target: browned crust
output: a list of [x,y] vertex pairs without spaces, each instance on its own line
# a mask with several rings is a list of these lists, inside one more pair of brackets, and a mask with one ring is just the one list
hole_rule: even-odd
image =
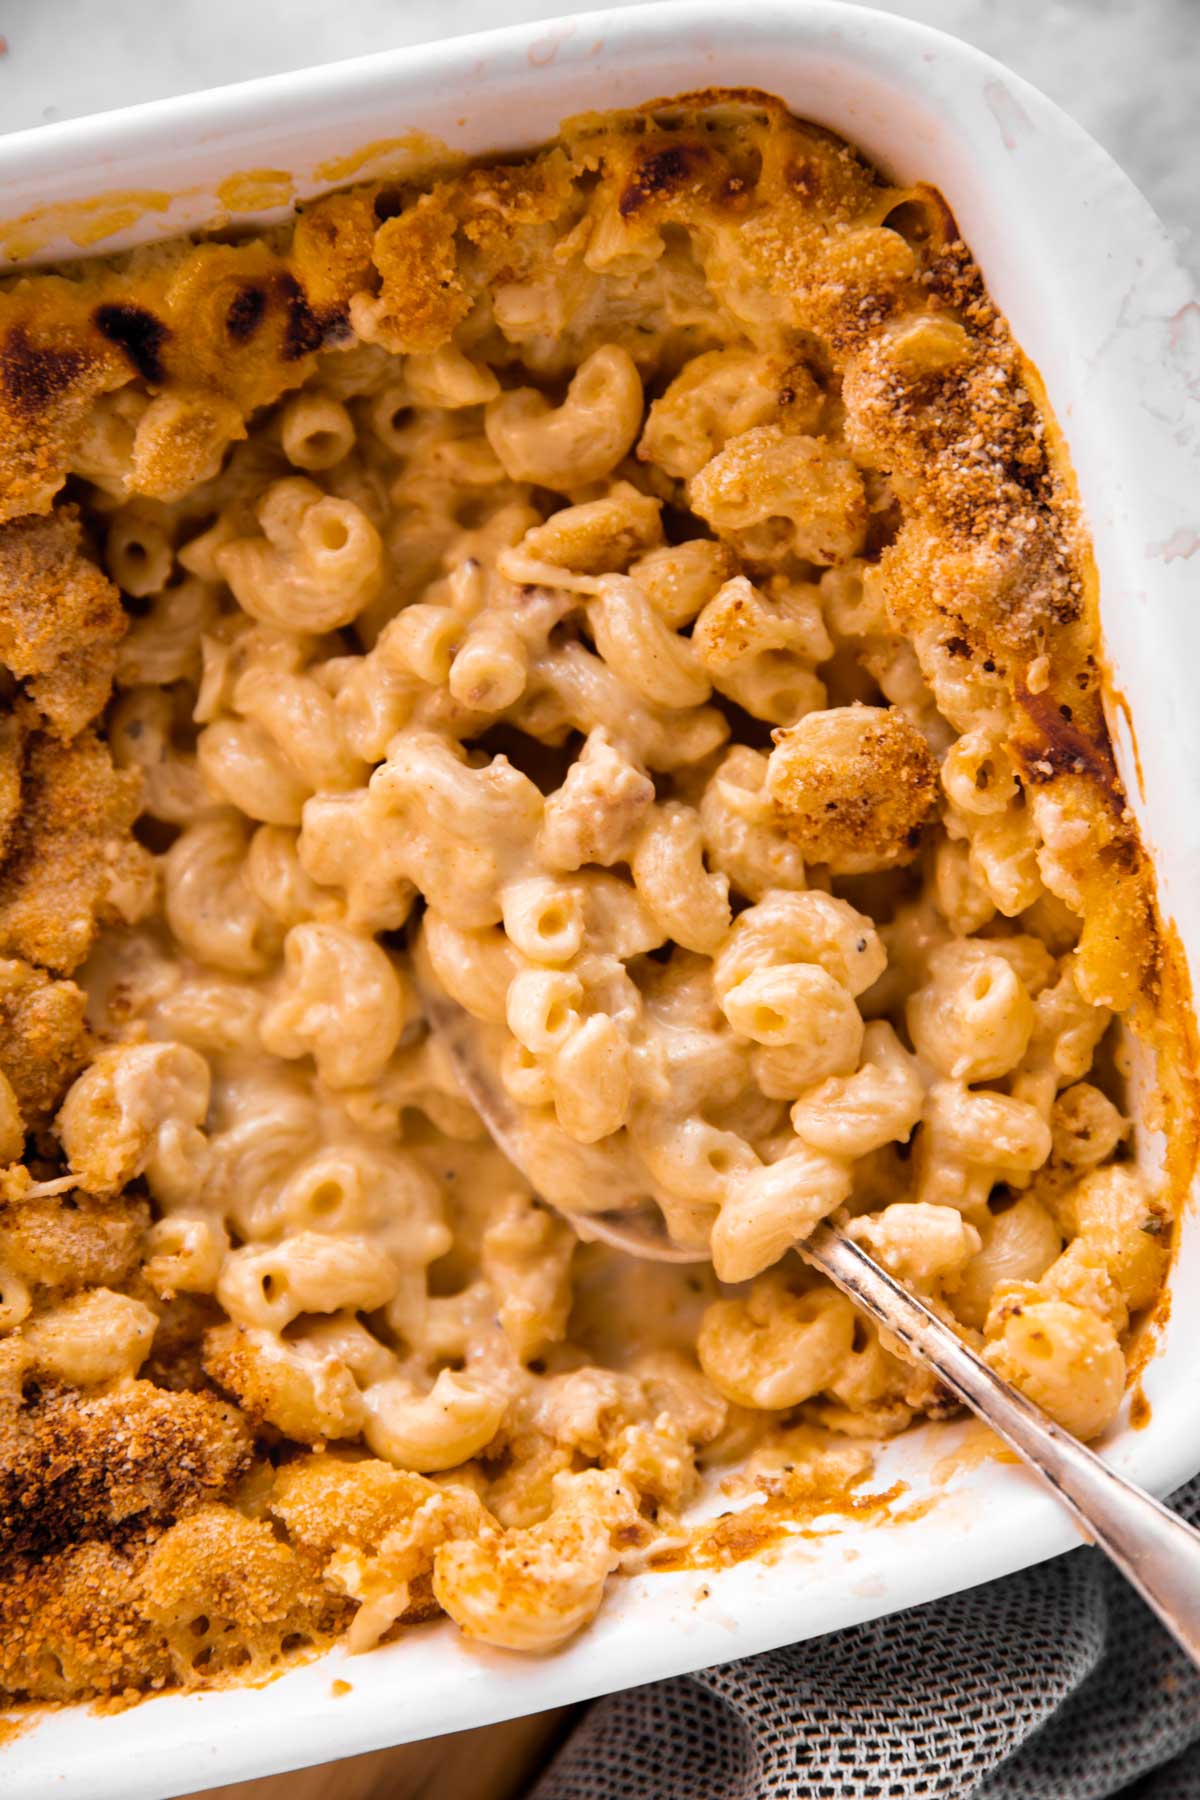
[[[311,1396],[296,1393],[298,1382],[291,1372],[255,1355],[245,1332],[235,1323],[223,1319],[205,1334],[202,1351],[202,1365],[205,1376],[222,1391],[230,1395],[256,1427],[274,1426],[292,1440],[308,1444],[322,1443],[322,1434],[339,1437],[355,1434],[355,1424],[336,1430],[331,1406],[320,1412],[311,1404]],[[314,1368],[314,1379],[320,1378]]]
[[0,954],[26,960],[62,974],[69,973],[86,957],[101,921],[118,916],[111,896],[122,881],[137,880],[144,856],[129,836],[139,808],[140,780],[136,772],[115,770],[106,747],[88,732],[66,746],[38,733],[29,739],[22,779],[22,813],[11,831],[8,853],[0,867]]
[[174,1391],[213,1392],[204,1364],[204,1334],[226,1317],[215,1299],[209,1295],[180,1293],[168,1301],[161,1300],[147,1285],[138,1295],[159,1312],[159,1321],[149,1355],[139,1373],[158,1387]]
[[19,1698],[54,1702],[86,1696],[132,1698],[144,1690],[209,1685],[226,1680],[262,1679],[323,1643],[346,1624],[352,1606],[323,1586],[311,1567],[261,1522],[251,1520],[230,1506],[209,1504],[166,1530],[133,1531],[121,1543],[93,1541],[71,1546],[31,1563],[18,1559],[7,1579],[0,1580],[0,1689]]
[[1042,786],[1063,772],[1086,778],[1101,793],[1108,793],[1122,810],[1124,796],[1107,732],[1099,724],[1091,707],[1091,730],[1084,729],[1075,721],[1078,708],[1047,693],[1031,694],[1022,680],[1015,683],[1015,697],[1033,729],[1028,739],[1016,738],[1015,745],[1022,767],[1022,779],[1028,787]]
[[[46,510],[64,478],[93,398],[132,381],[206,419],[204,433],[162,433],[163,414],[151,406],[135,437],[132,489],[150,495],[173,493],[197,478],[215,440],[244,434],[246,416],[308,378],[315,350],[343,338],[353,299],[378,303],[382,336],[396,350],[426,351],[445,341],[482,293],[530,267],[533,237],[518,229],[557,222],[565,232],[586,210],[578,176],[598,167],[601,199],[613,198],[627,221],[648,232],[668,218],[689,225],[753,213],[759,229],[748,252],[766,280],[781,257],[839,343],[860,337],[867,319],[894,310],[913,275],[913,255],[893,232],[843,246],[827,227],[877,215],[896,194],[849,147],[819,128],[789,120],[781,102],[743,90],[713,91],[612,116],[601,135],[587,119],[566,127],[563,144],[520,162],[464,170],[421,195],[379,182],[304,207],[289,237],[238,244],[189,243],[132,254],[121,264],[84,263],[70,276],[21,278],[0,295],[0,441],[10,445],[0,464],[0,520]],[[717,109],[722,125],[709,132],[705,115]],[[658,129],[664,110],[673,116],[670,136]]]
[[206,1505],[162,1534],[149,1555],[141,1583],[140,1610],[167,1640],[177,1679],[186,1683],[228,1674],[259,1676],[297,1650],[309,1648],[344,1624],[351,1609],[345,1600],[323,1586],[314,1568],[276,1535],[268,1521],[251,1519],[228,1506]]
[[377,234],[373,251],[386,310],[383,319],[390,343],[415,352],[432,351],[445,341],[470,308],[470,300],[458,275],[455,245],[456,220],[429,195],[408,211],[383,223]]
[[13,713],[9,712],[0,717],[0,861],[6,853],[20,812],[25,740],[27,733],[22,721]]
[[68,458],[83,429],[95,396],[127,379],[120,357],[92,326],[76,303],[75,287],[60,278],[42,277],[18,282],[0,297],[0,519],[6,520],[31,511],[46,512],[63,479]]
[[0,527],[0,659],[14,675],[28,683],[29,693],[53,732],[62,739],[71,738],[94,718],[107,701],[116,664],[116,647],[128,624],[117,589],[83,551],[78,509],[64,505],[47,517],[24,518]]
[[907,1491],[904,1482],[875,1493],[857,1492],[866,1477],[861,1468],[850,1474],[817,1458],[814,1462],[756,1478],[755,1485],[765,1498],[741,1510],[728,1512],[712,1522],[694,1528],[683,1543],[653,1554],[648,1559],[648,1566],[658,1570],[721,1569],[777,1551],[795,1536],[826,1535],[796,1530],[821,1516],[830,1514],[880,1520],[888,1518],[894,1505]]
[[10,1390],[0,1415],[0,1555],[39,1555],[78,1539],[118,1537],[146,1524],[168,1520],[202,1500],[223,1494],[250,1463],[250,1437],[236,1410],[210,1396],[164,1392],[145,1382],[135,1382],[110,1392],[85,1397],[68,1389],[50,1389],[26,1403]]
[[[1013,343],[963,245],[951,245],[931,271],[931,288],[952,306],[962,339],[946,360],[930,365],[902,330],[877,334],[850,358],[845,385],[851,442],[862,461],[886,471],[902,500],[905,523],[880,560],[884,593],[894,627],[912,640],[928,673],[955,662],[958,676],[1008,698],[1012,720],[1008,745],[1027,789],[1056,787],[1056,798],[1088,827],[1071,873],[1083,898],[1084,931],[1078,954],[1083,991],[1120,1010],[1157,982],[1158,956],[1151,879],[1113,760],[1095,651],[1098,633],[1094,572],[1067,459],[1034,373]],[[1041,685],[1031,692],[1033,668],[1040,667]]]
[[45,1123],[55,1109],[68,1084],[86,1060],[85,993],[73,982],[53,979],[43,971],[20,959],[1,959],[0,964],[0,1068],[13,1087],[26,1127],[33,1130]]

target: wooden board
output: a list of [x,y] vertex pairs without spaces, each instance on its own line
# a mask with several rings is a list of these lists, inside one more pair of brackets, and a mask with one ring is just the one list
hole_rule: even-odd
[[517,1800],[552,1755],[578,1709],[560,1709],[492,1726],[383,1750],[329,1764],[195,1793],[186,1800]]

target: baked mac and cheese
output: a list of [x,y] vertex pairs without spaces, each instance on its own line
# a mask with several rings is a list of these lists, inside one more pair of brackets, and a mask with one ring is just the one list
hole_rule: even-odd
[[[0,293],[0,1160],[0,1688],[57,1700],[257,1674],[342,1630],[356,1649],[439,1611],[490,1645],[544,1651],[588,1622],[620,1563],[672,1529],[709,1466],[798,1421],[867,1441],[950,1411],[949,1397],[804,1265],[792,1246],[831,1214],[1017,1383],[1080,1436],[1102,1432],[1123,1398],[1130,1330],[1163,1285],[1173,1204],[1135,1162],[1114,1021],[1150,1007],[1165,978],[1150,881],[1105,732],[1090,563],[1069,476],[1037,388],[936,190],[892,185],[845,144],[761,95],[736,92],[573,121],[550,149],[416,186],[380,182],[318,200],[266,235],[168,244],[9,281]],[[418,1014],[410,959],[474,1016],[519,1123],[525,1180],[494,1149]],[[651,1269],[576,1238],[542,1199],[585,1214],[649,1196],[701,1266]],[[1164,1057],[1160,1113],[1178,1138],[1187,1097]]]

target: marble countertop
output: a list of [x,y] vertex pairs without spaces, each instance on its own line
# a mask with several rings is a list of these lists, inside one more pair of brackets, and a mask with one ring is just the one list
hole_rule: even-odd
[[[508,0],[337,0],[157,0],[17,0],[0,0],[0,131],[13,131],[132,103],[516,21],[540,19],[638,0]],[[1116,156],[1172,228],[1193,270],[1200,276],[1200,38],[1197,0],[872,0],[878,8],[917,18],[976,43],[1042,88],[1074,115]]]

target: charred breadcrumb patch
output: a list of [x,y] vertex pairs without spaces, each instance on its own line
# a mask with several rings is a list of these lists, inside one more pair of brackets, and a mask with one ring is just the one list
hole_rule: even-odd
[[170,333],[167,325],[146,308],[132,303],[105,303],[96,308],[92,318],[103,337],[123,350],[135,372],[149,384],[160,384],[166,375],[161,352]]
[[33,342],[25,325],[13,324],[0,346],[0,381],[7,400],[15,412],[27,419],[35,418],[46,411],[77,382],[88,366],[88,357],[82,349]]
[[252,338],[261,324],[266,312],[267,298],[262,288],[254,285],[247,285],[236,294],[230,302],[225,315],[225,329],[229,339],[238,344],[244,344]]
[[87,1056],[87,1037],[84,1021],[86,995],[74,982],[53,979],[47,972],[19,959],[0,959],[0,1068],[13,1087],[27,1129],[34,1130],[46,1123],[75,1074],[83,1067]]
[[660,145],[640,153],[627,180],[618,202],[618,211],[623,218],[629,218],[643,208],[649,201],[669,198],[680,193],[704,171],[711,161],[710,153],[704,145],[684,142]]
[[310,307],[300,286],[291,275],[282,275],[278,286],[285,300],[286,320],[284,329],[282,352],[285,361],[292,362],[316,352],[322,347],[325,335],[323,325]]
[[23,777],[22,806],[0,873],[0,953],[67,975],[87,956],[101,920],[117,916],[112,898],[113,884],[123,877],[136,883],[146,880],[149,860],[130,835],[140,804],[140,778],[135,772],[115,770],[107,748],[93,733],[85,733],[66,746],[38,733],[31,738]]
[[91,1396],[63,1388],[7,1393],[0,1401],[0,1556],[41,1555],[74,1541],[97,1538],[118,1540],[152,1522],[167,1522],[197,1503],[223,1495],[250,1465],[251,1435],[234,1408],[208,1395],[166,1392],[138,1380],[111,1392]]
[[1024,779],[1032,786],[1044,785],[1062,772],[1088,777],[1098,790],[1105,791],[1119,808],[1125,807],[1125,793],[1117,772],[1110,739],[1101,714],[1093,708],[1093,730],[1084,730],[1076,721],[1072,709],[1044,694],[1034,695],[1019,684],[1016,698],[1038,734],[1029,743],[1018,740],[1016,748],[1022,764]]

